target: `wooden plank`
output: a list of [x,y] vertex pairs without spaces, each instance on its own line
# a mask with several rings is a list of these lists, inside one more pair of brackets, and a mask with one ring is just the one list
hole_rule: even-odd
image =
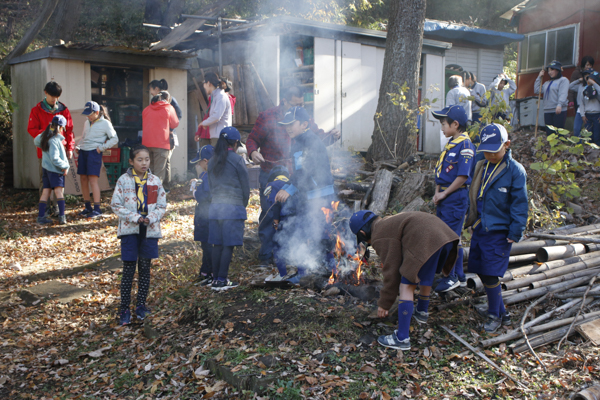
[[196,87],[196,94],[198,98],[200,104],[204,112],[208,111],[207,98],[205,98],[205,94],[206,94],[202,86],[202,88],[201,88],[197,81],[195,77],[192,77],[194,83]]
[[245,89],[244,91],[242,66],[238,64],[235,69],[236,75],[234,84],[237,86],[237,90],[235,112],[238,113],[237,125],[248,125],[248,116],[246,106]]
[[591,341],[596,346],[600,345],[600,319],[596,319],[596,320],[588,322],[584,324],[577,326],[576,329],[583,337]]
[[252,78],[252,73],[249,65],[242,65],[243,76],[243,80],[245,95],[247,114],[248,112],[248,123],[253,124],[255,123],[259,113],[259,107],[256,90],[255,91],[254,81]]
[[274,103],[272,101],[268,91],[265,86],[256,68],[252,62],[249,62],[255,75],[256,81],[257,81],[259,90],[260,90],[261,102],[263,106],[261,112],[269,108],[274,107]]
[[386,211],[389,200],[390,194],[391,189],[393,181],[393,174],[389,170],[382,169],[377,172],[376,177],[375,184],[373,189],[372,196],[373,201],[370,204],[368,208],[376,214],[380,215]]

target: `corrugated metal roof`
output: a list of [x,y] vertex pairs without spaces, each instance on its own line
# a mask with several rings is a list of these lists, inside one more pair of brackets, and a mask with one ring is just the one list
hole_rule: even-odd
[[490,30],[442,21],[432,20],[425,20],[424,34],[435,35],[448,40],[456,39],[478,44],[490,46],[504,45],[516,41],[523,41],[524,35],[514,33]]
[[175,50],[158,50],[138,49],[125,46],[116,46],[95,44],[83,43],[66,43],[68,44],[53,46],[53,47],[79,50],[98,51],[105,52],[126,54],[146,56],[170,57],[179,58],[191,58],[195,56],[194,54]]

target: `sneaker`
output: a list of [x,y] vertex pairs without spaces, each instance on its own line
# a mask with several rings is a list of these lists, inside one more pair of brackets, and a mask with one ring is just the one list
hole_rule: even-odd
[[458,278],[459,282],[459,287],[464,288],[468,287],[467,286],[467,282],[466,277],[460,277]]
[[66,225],[67,224],[66,217],[65,215],[60,215],[58,216],[59,224],[64,225]]
[[211,285],[211,289],[213,290],[220,291],[224,291],[238,286],[238,284],[233,282],[229,280],[224,281],[220,280],[214,280]]
[[52,224],[54,221],[51,219],[45,216],[43,217],[39,217],[38,215],[36,222],[39,224]]
[[127,310],[121,312],[120,316],[119,325],[123,326],[125,325],[129,325],[131,322],[131,314],[129,309],[125,309]]
[[502,325],[502,319],[491,314],[488,314],[488,316],[487,320],[484,324],[484,330],[489,333],[495,333]]
[[443,278],[442,279],[436,287],[435,290],[437,292],[447,292],[456,288],[460,286],[460,281],[455,277],[457,276],[451,276]]
[[291,284],[292,285],[296,286],[300,286],[300,278],[296,275],[292,277],[288,279],[287,278],[287,282]]
[[[512,315],[508,312],[506,312],[500,315],[503,327],[504,326],[511,326],[512,324],[512,318],[511,320]],[[488,318],[488,312],[487,308],[479,308],[475,307],[478,316],[482,318],[486,322]]]
[[93,209],[91,209],[85,208],[84,210],[79,213],[79,215],[83,216],[87,216],[93,212]]
[[138,319],[143,320],[149,315],[151,314],[150,310],[144,305],[137,306],[135,312]]
[[426,324],[428,320],[429,314],[428,312],[424,311],[419,311],[415,309],[413,312],[413,317],[418,323],[422,324]]
[[404,351],[408,351],[411,349],[410,342],[410,338],[407,338],[401,341],[397,337],[397,330],[394,330],[394,334],[387,335],[383,336],[379,336],[378,343],[383,346],[386,347],[403,350]]
[[212,284],[213,283],[213,279],[212,275],[208,275],[202,276],[204,275],[199,275],[196,279],[197,284],[201,286],[207,286]]
[[96,218],[102,215],[103,213],[100,211],[92,210],[92,212],[87,215],[87,218]]
[[199,162],[201,158],[200,157],[200,151],[198,151],[196,155],[193,159],[189,161],[192,164],[194,164]]

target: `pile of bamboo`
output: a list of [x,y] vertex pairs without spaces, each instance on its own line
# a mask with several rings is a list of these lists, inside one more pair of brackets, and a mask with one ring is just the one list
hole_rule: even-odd
[[[592,234],[600,232],[600,224],[552,231],[551,235],[543,234],[529,234],[530,237],[544,238],[544,240],[527,240],[513,245],[511,250],[508,270],[501,279],[505,306],[525,302],[534,303],[526,311],[523,319],[514,330],[502,335],[482,341],[484,348],[517,339],[521,339],[510,345],[513,352],[517,353],[529,350],[529,344],[534,348],[558,341],[576,333],[575,327],[600,317],[600,237]],[[529,311],[539,304],[552,299],[565,303],[526,322]],[[468,274],[468,287],[479,293],[484,293],[483,285],[477,276]],[[486,295],[476,297],[476,301],[485,301]],[[468,259],[469,248],[465,248],[465,260]],[[525,343],[528,334],[530,343]]]

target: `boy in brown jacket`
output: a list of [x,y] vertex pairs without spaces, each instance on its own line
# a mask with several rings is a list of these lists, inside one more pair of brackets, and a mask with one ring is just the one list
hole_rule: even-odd
[[[363,210],[353,214],[350,220],[350,227],[353,233],[357,235],[358,243],[367,243],[373,247],[382,261],[383,285],[378,303],[378,317],[385,318],[399,293],[400,297],[398,307],[398,328],[392,335],[380,336],[377,341],[383,346],[404,350],[410,350],[409,328],[412,315],[420,323],[426,323],[428,318],[429,295],[435,274],[441,272],[446,278],[453,267],[457,257],[458,236],[440,219],[433,215],[421,212],[407,212],[384,218],[379,217],[371,211]],[[418,284],[420,291],[417,310],[414,310],[414,291]]]

